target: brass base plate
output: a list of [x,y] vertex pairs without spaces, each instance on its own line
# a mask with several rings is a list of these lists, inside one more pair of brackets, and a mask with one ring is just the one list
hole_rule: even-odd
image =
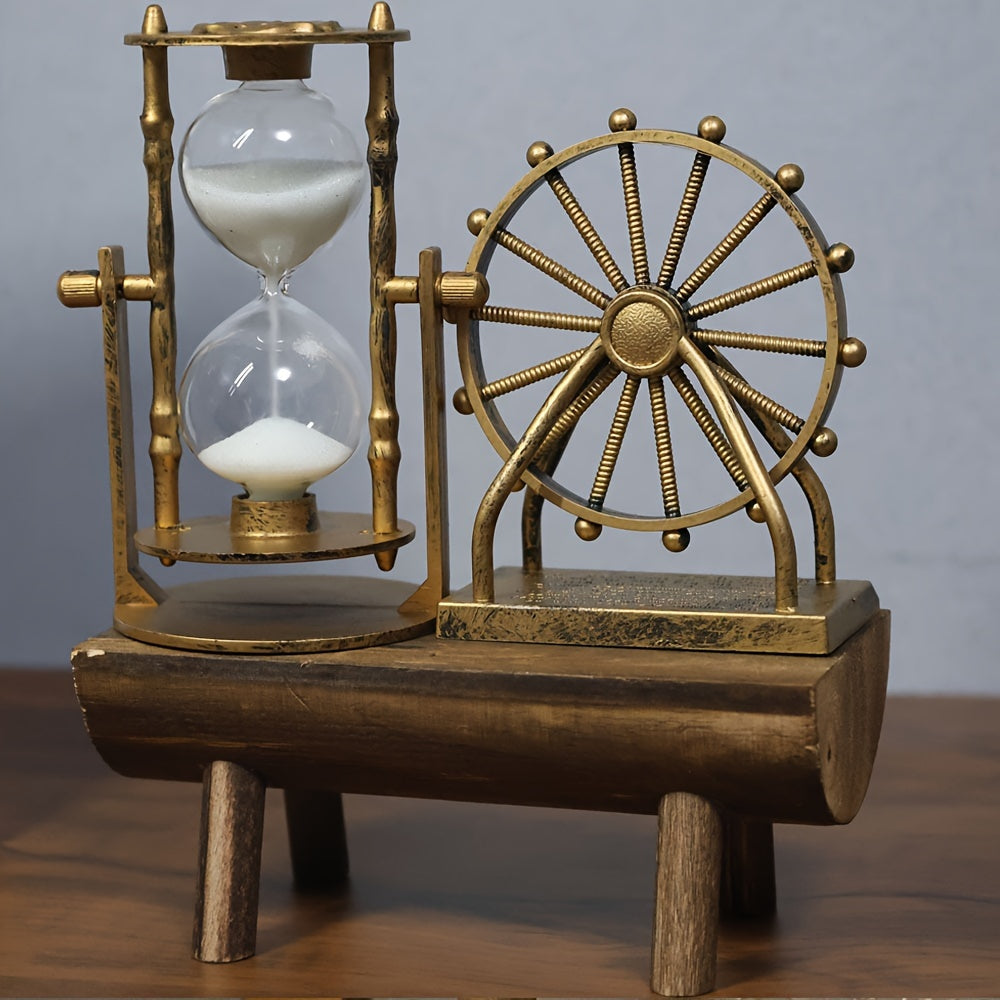
[[213,563],[262,563],[316,561],[354,557],[398,548],[414,539],[416,529],[412,523],[400,520],[396,532],[375,534],[372,529],[370,513],[334,513],[322,511],[318,514],[319,530],[276,537],[251,537],[231,534],[229,516],[197,518],[172,528],[147,527],[136,532],[135,541],[140,551],[165,560]]
[[351,649],[397,642],[433,632],[434,609],[399,609],[414,593],[413,585],[397,581],[345,576],[300,575],[232,579],[184,584],[167,591],[165,600],[154,606],[120,605],[115,608],[114,627],[129,637],[156,645],[209,652],[260,653],[305,653]]
[[790,615],[774,611],[774,578],[557,570],[529,573],[510,566],[495,573],[495,600],[486,604],[473,601],[471,585],[439,603],[437,634],[444,638],[602,646],[824,655],[836,649],[874,615],[879,607],[877,595],[868,581],[838,581],[831,585],[799,580],[799,611]]

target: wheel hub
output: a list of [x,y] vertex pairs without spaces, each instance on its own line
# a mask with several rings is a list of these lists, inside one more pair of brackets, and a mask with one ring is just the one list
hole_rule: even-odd
[[686,331],[685,314],[671,294],[655,286],[632,287],[619,295],[606,308],[601,327],[601,337],[609,358],[622,370],[633,375],[644,377],[660,375],[676,363],[678,343]]

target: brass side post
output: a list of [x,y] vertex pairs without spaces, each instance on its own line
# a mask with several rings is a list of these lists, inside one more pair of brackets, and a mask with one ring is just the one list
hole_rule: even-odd
[[[148,220],[147,237],[150,274],[153,290],[150,306],[149,338],[153,380],[150,415],[151,437],[149,449],[153,474],[155,523],[157,527],[171,527],[179,523],[178,470],[181,452],[176,391],[176,327],[173,272],[174,240],[170,184],[174,157],[171,140],[174,122],[169,102],[167,58],[167,48],[147,45],[143,47],[144,102],[140,122],[145,141],[143,158],[148,180]],[[142,29],[144,35],[156,35],[168,31],[164,16],[158,4],[147,8]]]
[[134,538],[137,524],[131,385],[126,303],[117,293],[118,281],[125,270],[122,247],[102,247],[98,253],[99,272],[94,283],[99,290],[102,319],[112,517],[112,552],[116,605],[155,605],[163,595],[140,567]]
[[[398,128],[398,115],[394,100],[393,43],[369,43],[369,104],[365,120],[369,141],[367,155],[371,179],[371,203],[369,227],[369,245],[371,272],[370,346],[372,369],[372,400],[369,418],[370,442],[368,456],[372,477],[373,509],[373,529],[376,534],[396,531],[397,525],[397,480],[400,457],[398,438],[399,419],[395,399],[396,331],[394,310],[388,302],[383,285],[394,275],[396,256],[396,235],[393,186],[397,159],[396,136]],[[369,23],[369,30],[393,30],[394,24],[388,4],[379,1],[373,8]],[[375,554],[380,570],[390,570],[395,561],[395,550]]]

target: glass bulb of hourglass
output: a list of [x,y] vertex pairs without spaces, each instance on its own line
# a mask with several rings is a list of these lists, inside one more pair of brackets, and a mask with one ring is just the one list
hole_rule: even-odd
[[189,129],[182,146],[180,172],[185,195],[199,220],[230,252],[259,270],[262,279],[261,296],[216,327],[195,351],[180,385],[181,430],[188,445],[210,470],[245,487],[251,500],[286,500],[301,497],[311,484],[345,463],[358,445],[362,416],[362,366],[348,344],[331,325],[286,293],[287,274],[332,238],[362,198],[365,168],[351,135],[335,118],[332,103],[298,81],[250,81],[210,102]]

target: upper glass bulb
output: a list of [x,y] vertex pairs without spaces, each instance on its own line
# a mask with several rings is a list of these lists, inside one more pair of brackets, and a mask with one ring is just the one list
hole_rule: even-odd
[[236,89],[213,98],[189,127],[180,153],[180,176],[185,196],[199,220],[230,252],[259,270],[274,291],[280,279],[330,240],[361,201],[365,181],[365,167],[352,135],[337,119],[331,102],[299,80],[246,81]]
[[365,168],[352,136],[336,119],[332,103],[297,80],[249,81],[209,102],[187,132],[181,151],[180,174],[185,195],[200,222],[233,254],[259,270],[263,279],[260,297],[219,325],[197,348],[180,382],[179,397],[182,434],[202,463],[221,476],[244,486],[251,500],[276,501],[301,498],[310,485],[343,464],[357,448],[362,420],[362,367],[350,346],[331,325],[287,294],[285,280],[290,272],[331,239],[360,201],[365,185]]

